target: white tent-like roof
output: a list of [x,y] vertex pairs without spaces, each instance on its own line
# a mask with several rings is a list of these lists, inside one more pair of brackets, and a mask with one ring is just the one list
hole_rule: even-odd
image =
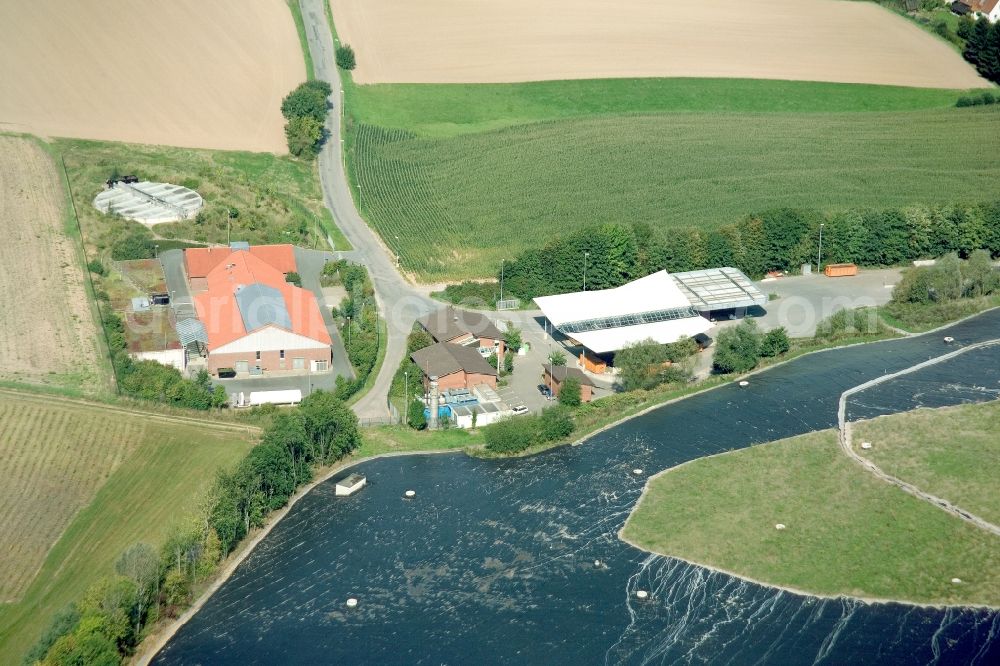
[[632,343],[649,338],[664,344],[673,342],[684,336],[693,336],[711,329],[712,324],[700,315],[670,275],[664,270],[616,288],[541,297],[534,299],[545,315],[555,327],[596,353],[616,351]]

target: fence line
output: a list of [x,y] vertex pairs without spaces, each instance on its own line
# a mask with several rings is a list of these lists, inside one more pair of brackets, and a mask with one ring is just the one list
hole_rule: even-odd
[[840,398],[838,411],[839,441],[841,447],[850,458],[882,480],[892,484],[912,495],[930,503],[980,528],[1000,536],[1000,527],[953,504],[947,500],[926,492],[907,482],[886,473],[873,462],[857,453],[852,446],[852,436],[851,425],[846,418],[846,402],[850,396],[885,382],[923,369],[951,359],[967,352],[1000,344],[1000,338],[970,345],[949,353],[928,360],[897,372],[881,376],[845,391]]

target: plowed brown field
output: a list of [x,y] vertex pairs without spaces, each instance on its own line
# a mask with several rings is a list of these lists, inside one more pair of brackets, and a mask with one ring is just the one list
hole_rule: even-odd
[[746,0],[730,3],[705,3],[686,0],[422,0],[413,3],[394,0],[330,0],[340,39],[354,46],[358,57],[354,78],[359,83],[496,82],[619,77],[731,77],[887,84],[921,87],[968,88],[988,86],[949,45],[873,3],[832,0]]
[[97,350],[97,335],[84,287],[84,274],[73,242],[64,232],[64,191],[52,159],[34,141],[0,135],[0,379],[50,384],[71,385],[84,389],[101,389]]
[[104,0],[35,0],[0,2],[0,129],[44,135],[206,148],[286,152],[280,108],[281,98],[305,78],[304,62],[291,14],[282,0],[132,0],[110,3]]

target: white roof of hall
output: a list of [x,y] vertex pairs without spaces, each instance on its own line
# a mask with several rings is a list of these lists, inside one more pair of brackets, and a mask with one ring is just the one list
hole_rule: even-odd
[[661,271],[616,288],[535,298],[536,302],[554,326],[596,353],[616,351],[632,343],[650,338],[665,345],[685,336],[691,336],[708,331],[713,326],[710,322],[696,313],[687,297],[666,271]]
[[538,297],[534,300],[555,327],[569,322],[619,316],[652,311],[688,307],[692,304],[666,271],[660,271],[615,288]]
[[713,324],[702,316],[685,318],[632,326],[592,331],[572,334],[573,338],[595,353],[606,353],[616,351],[636,342],[651,339],[662,344],[668,344],[676,341],[683,337],[693,337],[700,333],[704,333],[712,328]]

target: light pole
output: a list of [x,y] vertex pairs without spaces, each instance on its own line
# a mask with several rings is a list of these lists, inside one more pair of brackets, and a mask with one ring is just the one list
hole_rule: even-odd
[[351,333],[351,316],[347,316],[348,338],[348,348],[350,347]]
[[587,266],[589,255],[589,251],[584,251],[584,258],[583,281],[583,291],[586,291],[586,278]]
[[822,242],[823,236],[823,228],[826,224],[822,223],[820,224],[819,235],[818,255],[817,262],[817,274],[821,271]]
[[404,423],[408,423],[408,408],[409,404],[408,397],[408,371],[404,371]]

